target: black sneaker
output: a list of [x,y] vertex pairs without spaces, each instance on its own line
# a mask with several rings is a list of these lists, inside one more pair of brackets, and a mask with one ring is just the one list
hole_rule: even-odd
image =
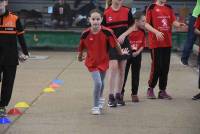
[[117,104],[113,94],[110,94],[109,97],[108,106],[111,107],[117,107]]
[[194,96],[193,97],[192,99],[195,100],[200,100],[200,93]]
[[7,116],[5,107],[0,107],[0,117],[6,117]]
[[185,66],[188,66],[189,65],[187,60],[185,60],[181,58],[181,64]]
[[118,94],[117,92],[116,97],[117,106],[124,106],[125,105],[125,101],[124,103],[123,98],[121,94],[119,92]]

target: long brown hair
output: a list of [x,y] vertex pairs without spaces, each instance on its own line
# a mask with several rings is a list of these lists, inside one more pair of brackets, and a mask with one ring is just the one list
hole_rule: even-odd
[[111,6],[112,2],[112,0],[106,0],[106,4],[105,9],[106,9]]

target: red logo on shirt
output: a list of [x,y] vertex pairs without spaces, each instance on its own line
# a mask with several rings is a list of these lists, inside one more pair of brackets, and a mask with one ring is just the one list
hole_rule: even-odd
[[90,42],[91,41],[95,40],[93,38],[89,38]]
[[108,21],[112,21],[112,17],[110,15],[108,18]]
[[158,8],[157,7],[156,12],[160,12],[160,9]]

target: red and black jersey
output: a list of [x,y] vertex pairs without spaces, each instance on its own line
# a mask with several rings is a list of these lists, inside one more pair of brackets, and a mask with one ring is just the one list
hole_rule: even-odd
[[85,64],[90,72],[95,71],[105,71],[108,69],[109,65],[109,59],[108,48],[110,47],[114,48],[117,44],[117,41],[115,36],[111,30],[102,26],[100,31],[98,33],[94,34],[91,32],[90,28],[86,29],[82,34],[78,51],[81,52],[85,49],[87,50],[87,56],[85,62]]
[[[199,31],[200,29],[200,14],[196,21],[194,27],[198,29]],[[200,45],[199,47],[199,54],[200,52]]]
[[12,13],[8,11],[6,11],[6,13],[0,16],[0,65],[17,65],[18,63],[18,56],[17,39],[18,39],[21,46],[22,50],[25,55],[28,55],[28,52],[25,41],[23,36],[24,30],[20,22],[20,21],[19,17]]
[[130,36],[128,36],[131,47],[133,50],[133,51],[137,51],[138,50],[142,47],[144,47],[146,43],[145,34],[144,30],[138,29],[140,30],[134,31],[133,32],[128,35]]
[[104,11],[103,21],[102,24],[107,27],[113,30],[116,36],[118,37],[127,30],[130,25],[132,25],[133,21],[133,18],[132,13],[130,8],[124,6],[120,7],[121,8],[117,11],[113,10],[111,6],[109,8]]
[[199,16],[196,21],[194,27],[200,30],[200,16]]
[[172,45],[172,25],[176,18],[174,14],[173,10],[171,6],[166,4],[163,6],[158,5],[156,4],[152,4],[148,9],[146,14],[146,18],[147,22],[148,23],[154,27],[156,29],[163,33],[164,33],[164,40],[162,41],[157,40],[155,33],[149,32],[149,38],[150,48],[171,47]]

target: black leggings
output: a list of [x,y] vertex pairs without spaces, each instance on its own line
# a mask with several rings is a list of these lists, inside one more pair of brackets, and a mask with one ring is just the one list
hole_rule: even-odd
[[1,94],[0,103],[0,107],[4,107],[8,105],[10,101],[12,93],[14,81],[15,80],[16,70],[17,66],[13,65],[15,66],[8,66],[0,65],[0,73],[2,85],[1,86]]
[[199,69],[199,86],[198,84],[200,90],[200,53],[199,51],[197,62]]
[[132,76],[131,80],[132,79],[131,83],[132,87],[131,86],[132,94],[133,95],[137,95],[138,91],[139,84],[140,74],[141,62],[142,56],[141,54],[135,57],[131,57],[129,60],[128,58],[125,71],[125,73],[124,81],[122,89],[122,93],[123,95],[125,91],[124,87],[125,88],[126,83],[130,67],[131,65],[131,78]]
[[199,73],[198,86],[200,90],[200,65],[199,67]]

